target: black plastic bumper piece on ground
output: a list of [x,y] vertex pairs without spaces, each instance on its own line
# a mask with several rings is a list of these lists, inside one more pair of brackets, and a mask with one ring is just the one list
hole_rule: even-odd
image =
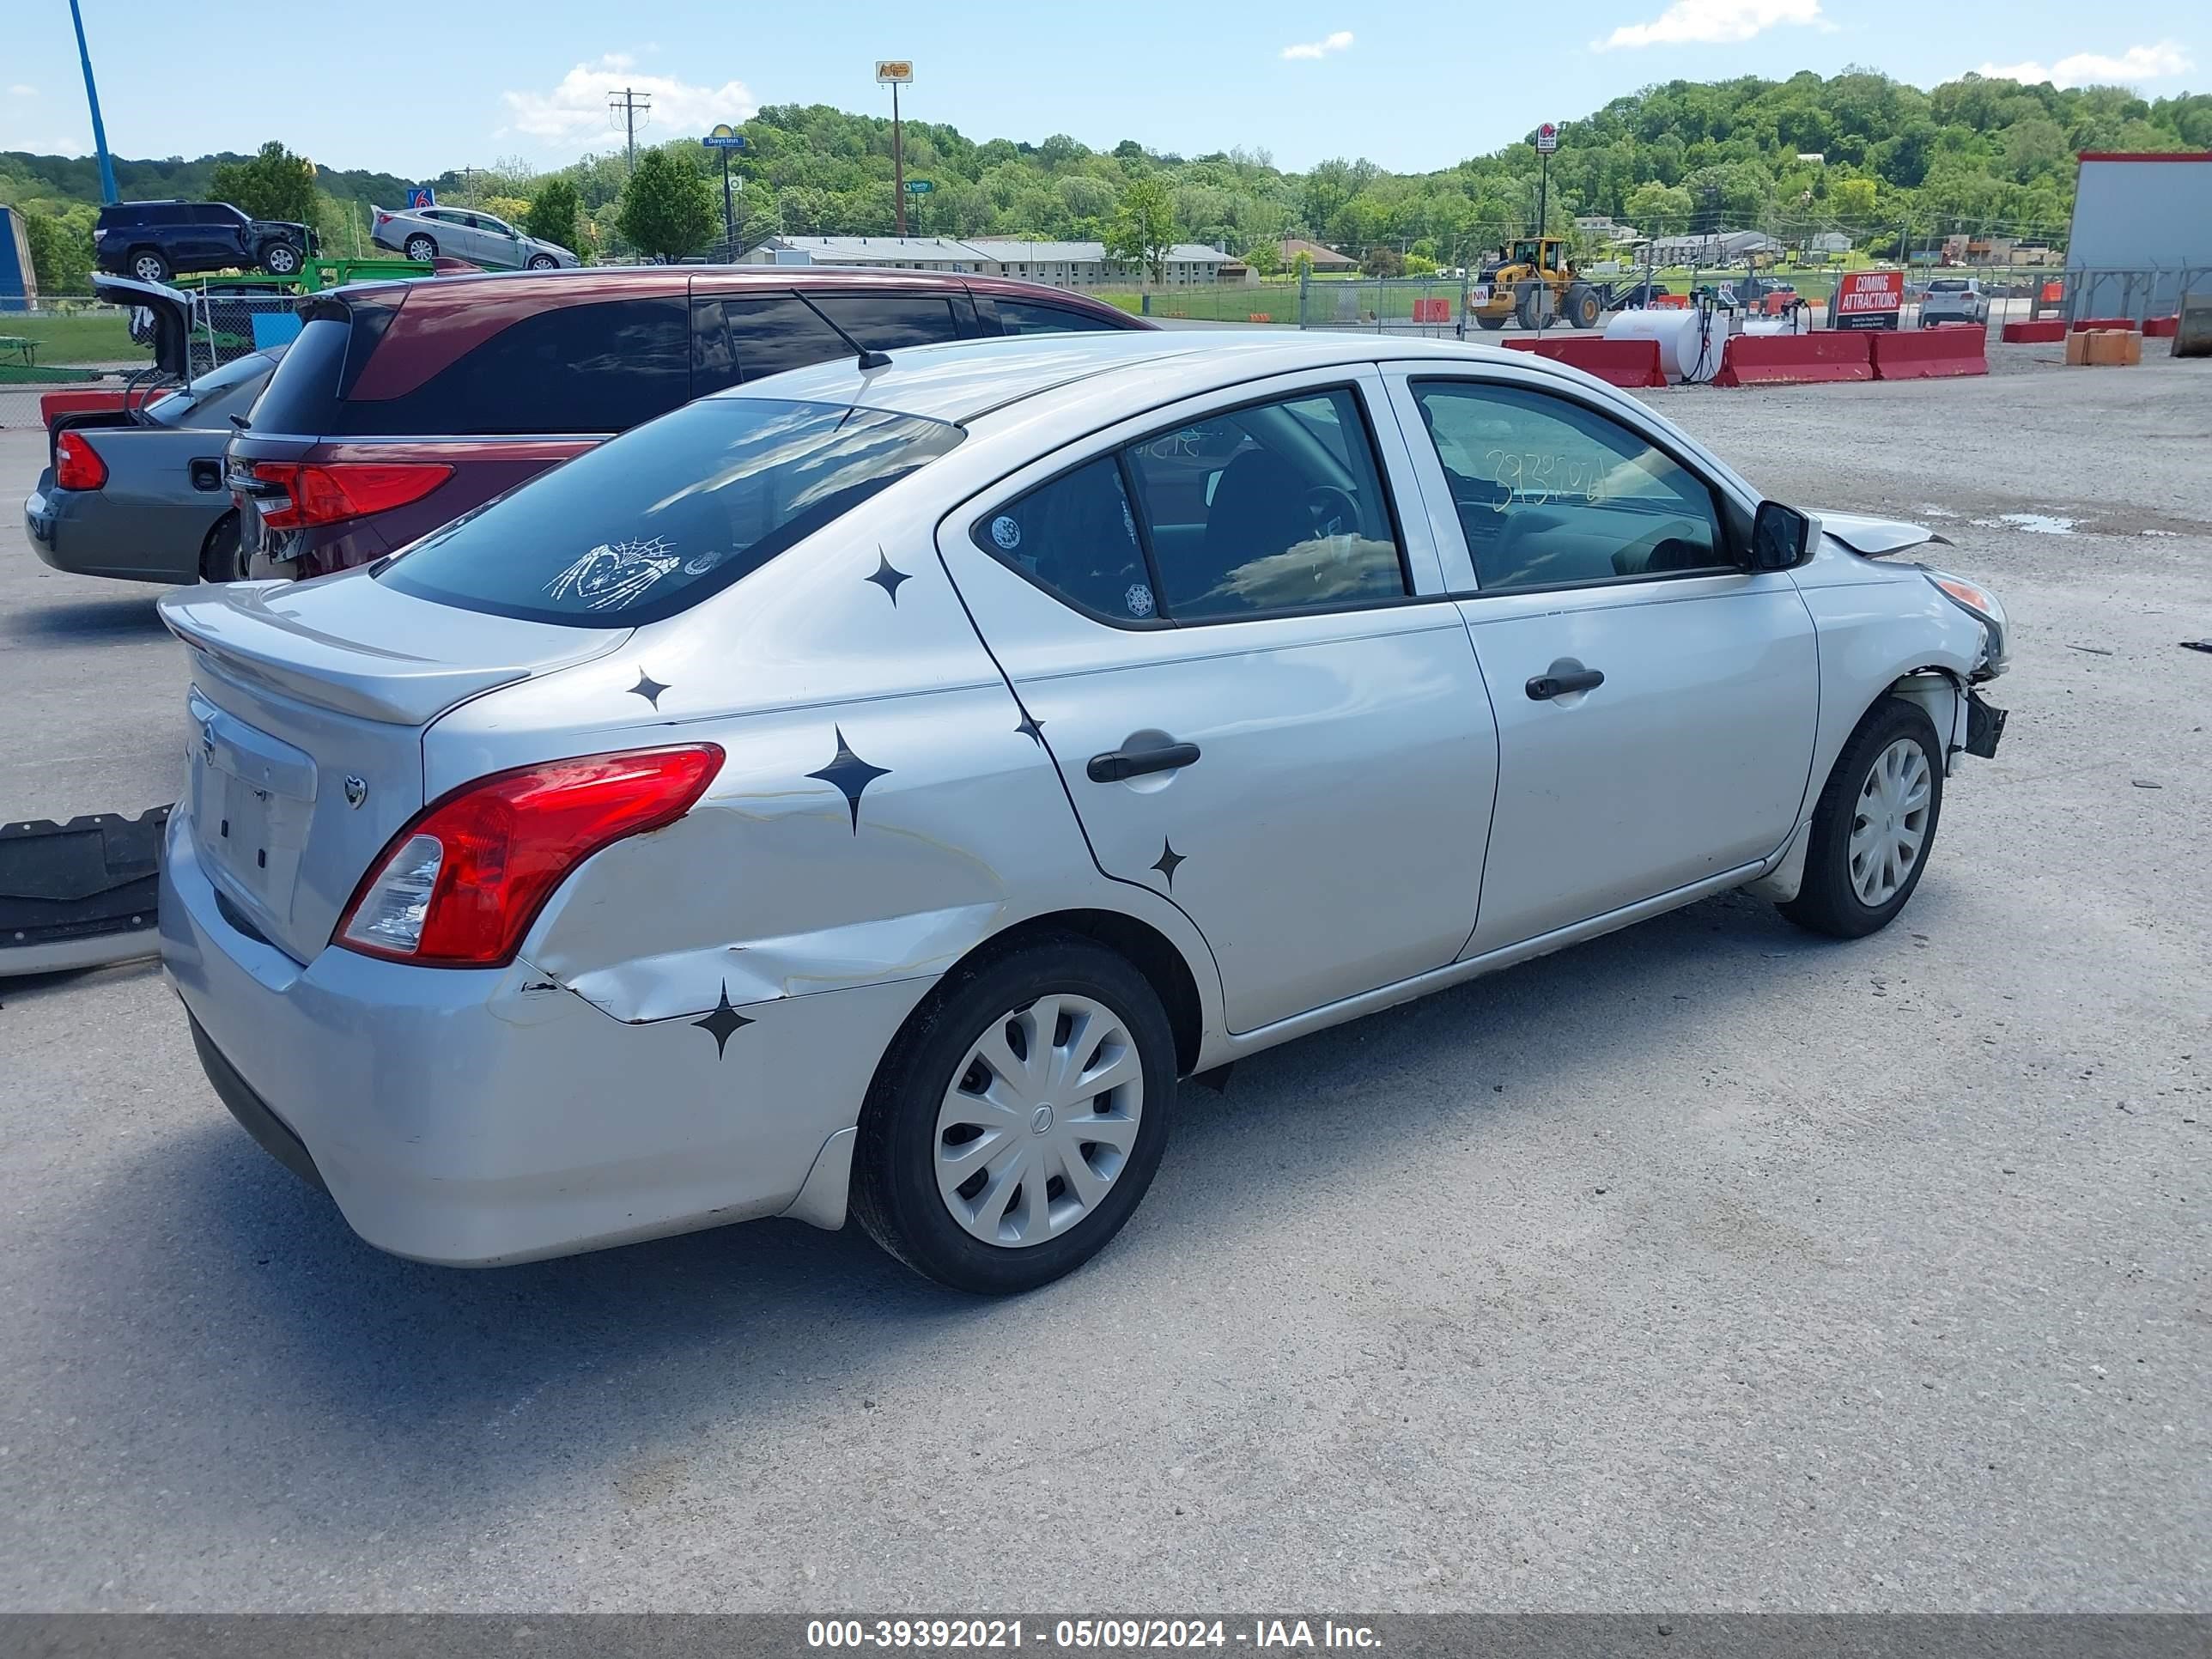
[[33,949],[113,934],[141,933],[153,927],[157,904],[159,852],[170,808],[165,805],[130,819],[116,814],[90,815],[59,823],[48,820],[0,823],[0,946]]
[[1976,692],[1970,690],[1966,750],[1970,755],[1982,758],[1993,758],[2008,717],[2008,711],[1987,703]]
[[264,1151],[319,1189],[328,1189],[305,1145],[270,1109],[221,1053],[196,1019],[188,1016],[197,1051],[209,1080],[231,1114]]

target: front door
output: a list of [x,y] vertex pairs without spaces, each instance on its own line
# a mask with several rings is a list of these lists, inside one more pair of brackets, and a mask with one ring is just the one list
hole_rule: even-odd
[[1407,487],[1404,447],[1385,413],[1380,441],[1372,416],[1380,377],[1367,370],[1297,377],[1258,393],[1176,407],[1099,437],[1079,465],[1041,464],[947,520],[939,544],[947,565],[1024,709],[1024,731],[1052,755],[1101,870],[1168,896],[1192,918],[1217,957],[1230,1029],[1241,1033],[1444,965],[1458,954],[1474,923],[1495,771],[1495,732],[1460,617],[1446,597],[1423,515],[1395,512],[1388,479]]
[[1820,673],[1812,619],[1788,574],[1743,569],[1723,493],[1710,480],[1613,413],[1523,380],[1459,379],[1393,370],[1397,401],[1410,428],[1429,434],[1474,578],[1461,605],[1498,720],[1499,789],[1472,955],[1520,942],[1767,859],[1790,836],[1805,798],[1815,737]]

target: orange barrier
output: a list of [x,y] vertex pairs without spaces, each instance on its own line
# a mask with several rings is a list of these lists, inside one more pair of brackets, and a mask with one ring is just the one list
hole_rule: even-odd
[[2063,340],[2067,331],[2067,325],[2060,318],[2008,322],[2002,325],[2002,338],[2006,343],[2057,343]]
[[67,415],[118,413],[127,407],[143,407],[168,395],[174,388],[154,389],[74,388],[46,392],[40,399],[41,423],[51,428],[55,420]]
[[2070,325],[2074,332],[2086,332],[2100,331],[2135,331],[2138,325],[2132,320],[2125,318],[2078,319]]
[[1730,387],[1759,385],[1866,381],[1875,377],[1869,341],[1876,331],[1860,330],[1829,330],[1786,335],[1731,335],[1727,340],[1714,385]]
[[1656,339],[1610,339],[1589,336],[1548,338],[1523,337],[1504,339],[1506,348],[1533,352],[1547,359],[1566,362],[1614,386],[1629,388],[1665,387],[1668,383],[1663,370],[1660,343]]
[[2178,313],[2171,316],[2148,319],[2144,321],[2142,331],[2146,337],[2157,337],[2170,338],[2177,336],[2179,319]]
[[1413,302],[1412,321],[1417,325],[1447,324],[1451,320],[1451,301],[1445,298],[1428,298],[1416,297]]
[[1668,294],[1655,294],[1649,300],[1649,307],[1656,309],[1688,309],[1692,302],[1688,296]]
[[1871,358],[1875,379],[1884,380],[1983,375],[1988,373],[1984,330],[1978,325],[1948,325],[1914,331],[1875,333],[1871,337]]

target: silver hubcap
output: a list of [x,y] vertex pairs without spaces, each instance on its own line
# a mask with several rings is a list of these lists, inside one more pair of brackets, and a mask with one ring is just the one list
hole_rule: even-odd
[[428,260],[433,256],[433,246],[426,240],[417,240],[409,244],[406,251],[408,257],[420,262]]
[[137,262],[135,274],[140,280],[150,282],[158,281],[163,273],[160,262],[151,258],[145,258]]
[[1849,847],[1850,878],[1860,902],[1873,908],[1888,902],[1909,878],[1924,842],[1932,795],[1931,770],[1923,747],[1912,739],[1899,738],[1887,747],[1875,760],[1860,791]]
[[973,1044],[945,1097],[936,1125],[935,1164],[939,1188],[951,1214],[969,1234],[994,1246],[1024,1248],[1063,1234],[1097,1207],[1126,1167],[1137,1136],[1143,1103],[1142,1068],[1133,1038],[1120,1017],[1094,1000],[1072,994],[1047,996],[994,1022]]

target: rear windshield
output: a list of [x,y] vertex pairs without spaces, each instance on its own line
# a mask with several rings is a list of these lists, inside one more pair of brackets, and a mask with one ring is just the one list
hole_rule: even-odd
[[1932,293],[1962,292],[1968,291],[1967,281],[1956,279],[1939,279],[1930,282],[1928,290]]
[[422,540],[384,568],[378,579],[417,597],[503,616],[577,626],[629,627],[674,615],[749,574],[873,495],[957,446],[965,434],[945,422],[879,410],[769,399],[713,398],[691,404],[605,443]]

